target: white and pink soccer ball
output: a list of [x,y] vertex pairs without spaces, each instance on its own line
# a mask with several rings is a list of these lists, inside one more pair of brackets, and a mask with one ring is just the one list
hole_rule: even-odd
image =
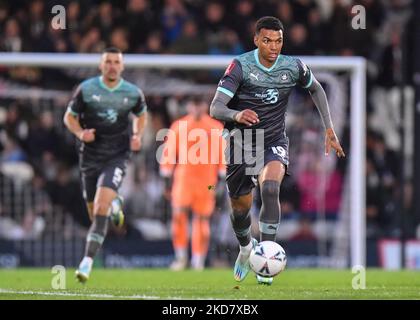
[[263,277],[273,277],[277,275],[285,269],[287,261],[285,250],[277,243],[272,241],[262,241],[252,250],[249,261],[251,269],[257,274]]

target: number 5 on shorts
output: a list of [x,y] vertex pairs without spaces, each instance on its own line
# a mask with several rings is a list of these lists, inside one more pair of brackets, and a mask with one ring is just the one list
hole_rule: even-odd
[[123,176],[123,170],[117,167],[115,169],[112,181],[115,186],[118,187],[120,184],[122,180]]

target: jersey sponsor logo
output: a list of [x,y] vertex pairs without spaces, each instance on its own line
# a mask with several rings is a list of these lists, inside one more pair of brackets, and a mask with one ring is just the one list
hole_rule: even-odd
[[230,73],[233,69],[235,67],[235,63],[236,62],[232,61],[227,68],[224,75],[226,75],[230,74]]
[[111,123],[115,123],[116,122],[118,117],[118,113],[115,110],[109,109],[104,112],[100,112],[99,111],[98,116],[107,121]]
[[98,102],[100,102],[100,100],[101,96],[99,95],[97,95],[93,94],[92,97],[92,99]]
[[258,74],[250,73],[250,77],[253,78],[257,79],[255,80],[258,81],[259,81],[258,76]]
[[258,93],[255,94],[255,97],[260,98],[261,98],[264,104],[272,104],[277,103],[277,102],[279,98],[279,93],[278,89],[274,88],[272,89],[266,89],[262,94]]

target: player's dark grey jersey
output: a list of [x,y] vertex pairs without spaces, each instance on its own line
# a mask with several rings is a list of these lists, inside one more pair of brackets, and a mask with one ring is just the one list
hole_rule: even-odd
[[111,89],[106,86],[102,80],[102,77],[95,77],[86,80],[79,85],[68,105],[68,110],[73,114],[79,116],[79,120],[82,128],[92,129],[96,129],[95,136],[95,141],[91,143],[81,143],[80,148],[80,152],[92,159],[99,161],[104,161],[129,152],[129,132],[130,134],[129,115],[131,111],[138,116],[147,110],[145,99],[141,90],[136,86],[122,79],[116,87]]
[[285,118],[288,100],[291,91],[296,84],[304,88],[308,88],[312,82],[312,74],[308,67],[298,59],[290,56],[280,55],[274,65],[269,68],[264,67],[259,61],[258,56],[258,49],[257,49],[241,55],[234,59],[228,67],[218,86],[217,90],[226,94],[232,98],[228,105],[229,108],[241,111],[247,109],[255,111],[258,115],[260,122],[250,127],[234,122],[229,122],[224,125],[230,131],[236,128],[242,131],[246,128],[259,129],[264,129],[264,146],[265,148],[279,145],[279,141],[286,139],[285,124]]

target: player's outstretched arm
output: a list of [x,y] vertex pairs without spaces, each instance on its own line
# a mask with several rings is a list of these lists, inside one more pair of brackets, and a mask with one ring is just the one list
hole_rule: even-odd
[[332,147],[335,150],[338,157],[345,157],[345,154],[335,133],[332,122],[329,109],[328,101],[324,90],[319,82],[313,76],[313,81],[308,89],[315,104],[321,116],[324,125],[326,129],[325,136],[325,154],[328,155]]

